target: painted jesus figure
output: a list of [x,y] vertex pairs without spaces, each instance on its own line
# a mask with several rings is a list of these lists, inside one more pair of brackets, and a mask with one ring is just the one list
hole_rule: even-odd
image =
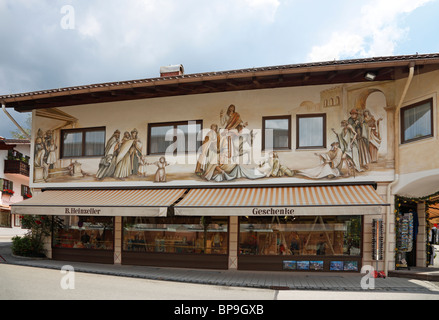
[[240,114],[236,112],[236,107],[232,103],[228,108],[226,114],[221,109],[220,116],[220,123],[225,126],[225,131],[227,144],[228,156],[229,160],[237,151],[239,155],[239,150],[233,150],[232,137],[233,133],[237,133],[241,131],[245,127],[249,124],[248,123],[244,123],[241,118]]
[[243,123],[239,113],[236,112],[236,106],[232,104],[228,107],[227,112],[225,116],[223,111],[220,112],[221,125],[225,125],[225,129],[228,130],[238,129],[239,124],[240,125],[244,127],[247,126],[247,123]]

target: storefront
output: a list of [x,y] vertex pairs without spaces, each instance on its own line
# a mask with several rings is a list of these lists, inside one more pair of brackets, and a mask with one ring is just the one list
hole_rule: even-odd
[[11,211],[9,207],[9,206],[0,205],[0,227],[11,227]]
[[439,246],[438,226],[439,220],[439,191],[434,194],[423,197],[409,197],[397,196],[395,204],[396,250],[395,269],[405,269],[413,267],[439,266],[439,259],[435,259]]
[[[120,241],[121,237],[121,229],[120,222],[122,217],[135,217],[134,222],[147,217],[166,217],[169,206],[179,199],[186,189],[128,189],[122,190],[118,189],[96,190],[89,189],[87,190],[49,190],[41,193],[26,201],[14,205],[12,210],[21,214],[51,216],[54,222],[50,250],[52,259],[67,261],[75,261],[112,264],[116,262],[120,263],[121,249]],[[136,247],[127,245],[127,251]],[[125,220],[129,224],[131,220]],[[127,237],[127,243],[131,240]]]
[[361,271],[362,257],[362,246],[363,234],[361,216],[301,216],[297,217],[239,217],[239,270],[271,270],[275,271],[286,270],[309,271]]
[[86,216],[53,216],[54,228],[52,234],[52,258],[56,260],[70,261],[89,262],[112,264],[114,253],[114,217]]
[[180,267],[222,269],[228,269],[228,231],[229,221],[228,217],[173,217],[159,218],[137,217],[123,217],[122,263],[129,265],[165,266]]
[[364,215],[381,215],[381,207],[386,205],[371,185],[356,185],[285,187],[231,188],[191,189],[182,200],[175,205],[175,214],[181,216],[199,215],[203,213],[212,217],[230,215],[232,229],[236,224],[237,234],[230,233],[230,243],[236,243],[236,248],[231,248],[229,259],[236,258],[238,270],[307,271],[341,271],[360,272],[363,259],[364,227]]
[[13,210],[26,214],[51,215],[55,223],[51,241],[52,258],[58,260],[152,266],[220,269],[291,271],[331,271],[357,272],[361,270],[363,258],[364,228],[364,216],[380,214],[385,204],[371,185],[352,185],[320,186],[266,187],[118,190],[48,190],[25,202],[13,206]]

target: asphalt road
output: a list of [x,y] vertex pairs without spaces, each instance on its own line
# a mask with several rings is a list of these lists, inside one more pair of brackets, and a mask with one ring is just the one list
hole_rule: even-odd
[[266,300],[396,300],[439,300],[439,287],[431,283],[431,293],[389,292],[349,292],[327,291],[283,291],[262,289],[226,287],[150,280],[101,275],[67,271],[63,273],[58,270],[17,266],[17,265],[0,264],[0,300],[7,300],[199,300],[243,300],[247,301]]

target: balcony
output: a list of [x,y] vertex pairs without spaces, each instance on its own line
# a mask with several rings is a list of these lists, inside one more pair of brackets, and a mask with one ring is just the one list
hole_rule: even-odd
[[29,177],[30,168],[29,164],[21,160],[5,160],[5,164],[4,173],[7,174],[19,174],[24,176]]

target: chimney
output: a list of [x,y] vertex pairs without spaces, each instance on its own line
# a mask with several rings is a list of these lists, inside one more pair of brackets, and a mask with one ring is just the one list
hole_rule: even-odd
[[178,65],[176,65],[164,66],[160,67],[160,77],[166,77],[183,75],[184,73],[184,68],[182,64]]

